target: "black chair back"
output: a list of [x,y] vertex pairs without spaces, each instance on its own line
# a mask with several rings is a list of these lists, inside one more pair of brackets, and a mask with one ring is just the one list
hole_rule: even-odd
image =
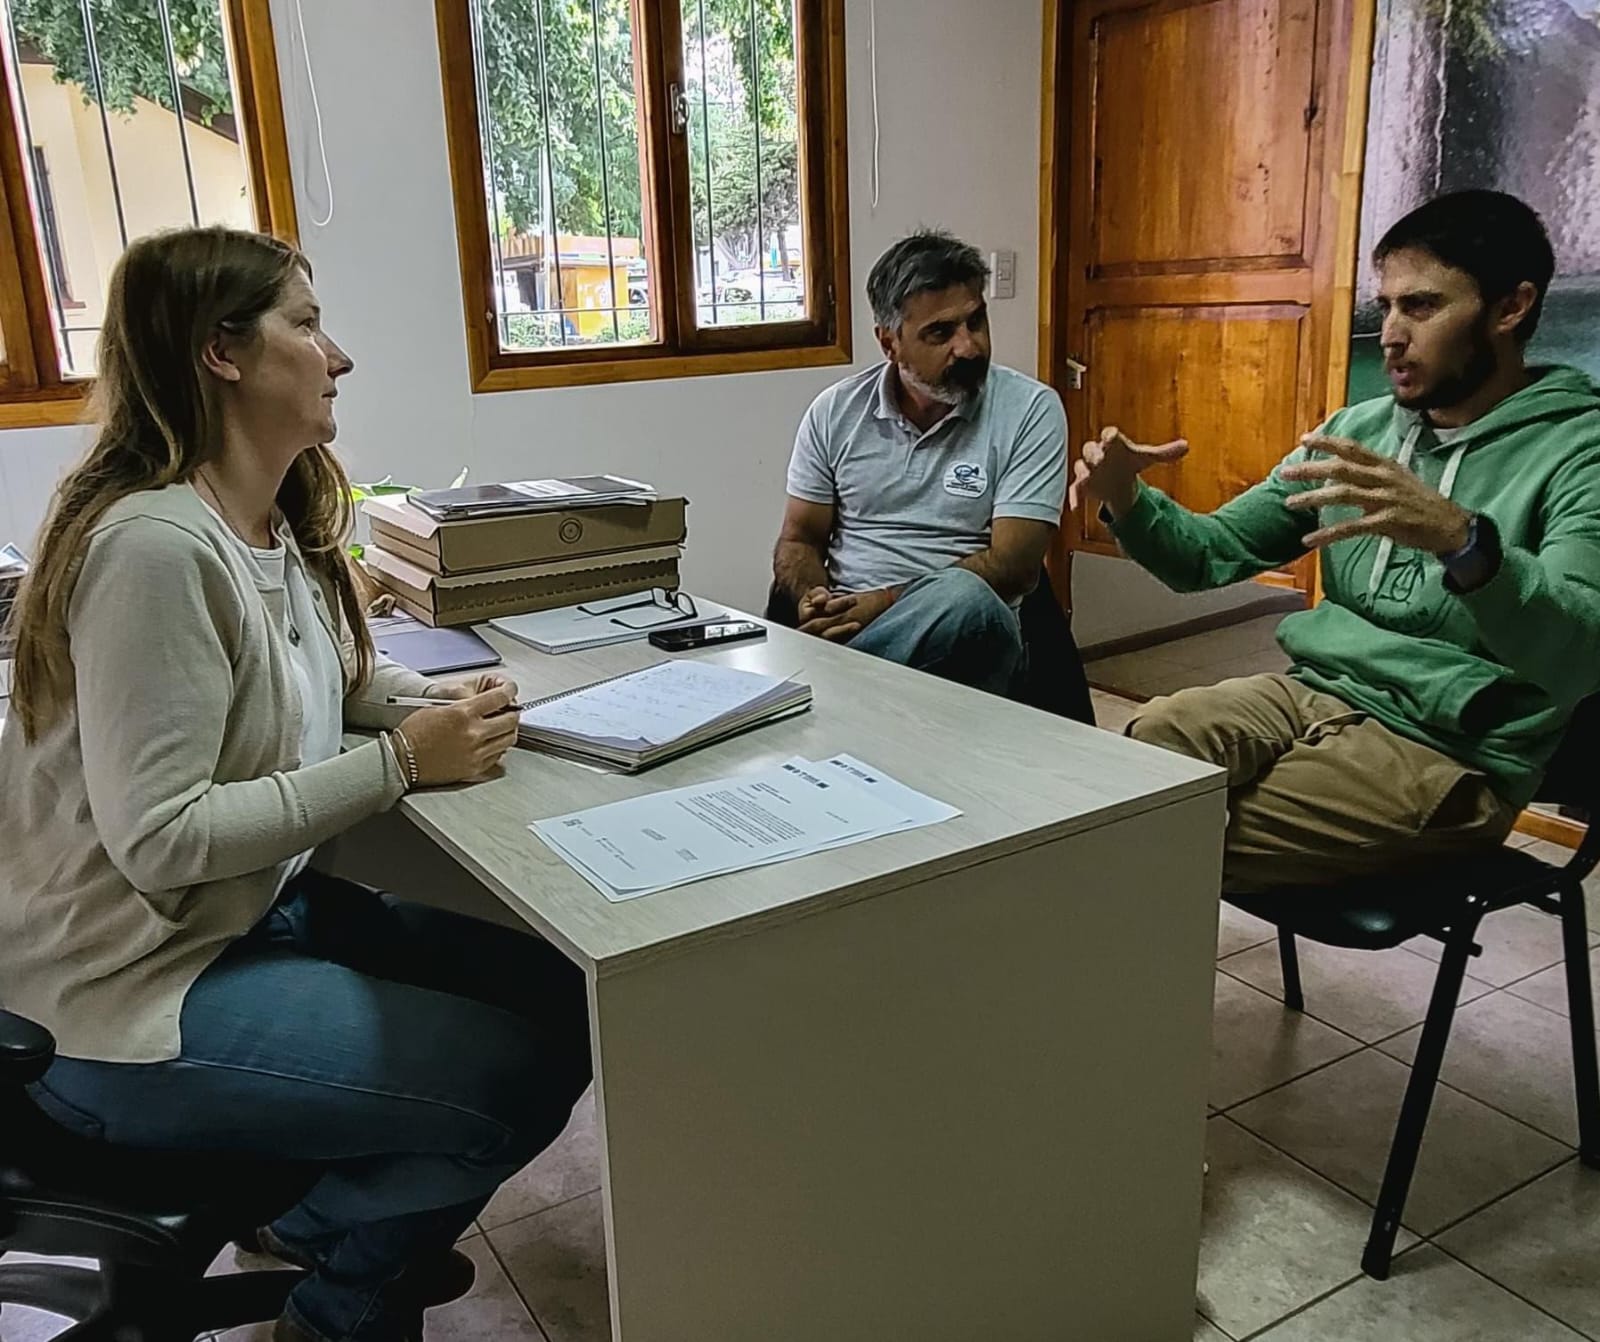
[[1569,722],[1558,750],[1548,765],[1535,800],[1590,812],[1600,811],[1600,762],[1600,694],[1581,701]]
[[1026,705],[1092,726],[1096,724],[1091,695],[1083,664],[1072,633],[1070,618],[1056,598],[1048,571],[1041,570],[1039,582],[1023,601],[1019,610],[1020,631],[1026,654],[1026,665],[1014,697]]

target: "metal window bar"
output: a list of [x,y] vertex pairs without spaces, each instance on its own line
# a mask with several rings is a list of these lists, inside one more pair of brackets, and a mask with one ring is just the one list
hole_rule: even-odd
[[[550,97],[546,45],[544,0],[535,0],[535,8],[541,111],[541,128],[544,145],[544,156],[542,170],[548,205],[548,220],[557,293],[556,304],[557,326],[562,346],[566,345],[566,322],[560,318],[565,309],[565,293],[560,260],[559,238],[553,169],[554,156],[550,127]],[[545,300],[548,305],[549,296],[546,292]]]
[[191,209],[192,222],[196,227],[201,223],[196,185],[183,105],[181,82],[177,65],[169,4],[169,0],[156,0],[162,31],[165,56],[173,101]]
[[121,245],[125,249],[128,243],[128,234],[104,90],[103,69],[100,60],[89,0],[80,0],[80,10],[84,32],[89,69],[93,84],[93,91],[99,112]]
[[489,104],[486,68],[486,49],[483,37],[479,0],[475,0],[468,6],[474,50],[474,68],[479,114],[479,132],[486,163],[489,204],[494,216],[490,240],[494,253],[494,291],[491,297],[491,316],[495,323],[502,348],[510,344],[509,322],[501,307],[505,271],[501,235],[502,222],[499,203],[498,172],[495,159],[492,130],[489,124]]
[[72,295],[68,279],[59,225],[59,220],[48,163],[42,147],[34,144],[31,148],[31,167],[37,187],[37,202],[41,239],[53,287],[63,301],[71,301]]
[[759,298],[758,314],[762,321],[766,319],[764,201],[761,131],[761,78],[759,60],[759,18],[757,0],[751,0],[750,62],[752,85],[750,95],[753,112],[755,173],[756,258]]
[[609,178],[610,174],[605,118],[603,79],[600,55],[600,25],[599,0],[591,0],[597,119],[601,165],[601,178],[608,261],[607,292],[613,305],[611,310],[614,339],[621,343],[620,321],[615,304],[615,278],[614,229]]
[[[24,138],[29,146],[34,146],[27,101],[21,90],[21,61],[14,27],[8,10],[0,6],[0,20],[5,28],[12,68],[17,77],[17,90],[16,103],[20,112]],[[62,359],[66,373],[74,373],[70,344],[66,338],[66,317],[61,290],[52,285],[52,298],[57,320],[57,327],[62,336]],[[29,162],[33,180],[34,196],[36,200],[43,199],[49,183],[42,182],[39,173],[41,162],[37,155],[29,154]]]
[[706,199],[707,251],[710,273],[711,308],[713,324],[717,324],[719,316],[711,163],[711,136],[707,68],[707,24],[704,0],[698,0],[702,118],[702,134]]

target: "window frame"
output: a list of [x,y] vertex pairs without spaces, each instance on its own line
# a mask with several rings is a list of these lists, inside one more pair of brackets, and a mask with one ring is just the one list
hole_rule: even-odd
[[435,0],[471,389],[481,393],[849,364],[852,360],[847,156],[844,0],[795,0],[799,127],[802,150],[802,184],[807,316],[802,320],[699,328],[696,323],[695,240],[689,181],[689,135],[670,129],[669,88],[686,86],[679,0],[632,0],[635,73],[644,174],[641,185],[644,242],[659,340],[635,345],[562,346],[538,350],[502,350],[480,128],[478,84],[469,0]]
[[[20,97],[20,73],[0,65],[0,331],[4,337],[4,360],[0,362],[0,429],[70,425],[82,422],[93,379],[64,377],[55,338],[45,260],[31,198],[28,158],[33,146],[23,146],[16,98]],[[298,227],[278,65],[269,0],[220,0],[235,95],[234,117],[245,158],[257,228],[298,246]]]

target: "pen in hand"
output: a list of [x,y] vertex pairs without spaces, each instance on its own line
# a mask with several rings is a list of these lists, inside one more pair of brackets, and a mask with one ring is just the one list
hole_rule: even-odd
[[[386,705],[393,707],[428,708],[444,706],[456,701],[446,699],[415,696],[391,695],[385,699]],[[500,712],[520,712],[534,706],[535,701],[510,704]]]

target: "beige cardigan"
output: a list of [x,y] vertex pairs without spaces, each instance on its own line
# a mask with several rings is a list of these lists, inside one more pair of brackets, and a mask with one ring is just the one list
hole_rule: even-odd
[[[334,759],[299,768],[300,704],[284,633],[285,590],[259,588],[234,539],[187,484],[126,498],[109,510],[89,536],[67,619],[76,688],[72,705],[29,746],[13,713],[0,736],[0,1004],[50,1028],[63,1056],[130,1063],[166,1060],[179,1055],[179,1013],[189,987],[226,946],[257,923],[274,901],[278,864],[395,803],[404,784],[389,749],[374,740]],[[387,694],[422,695],[432,683],[381,659],[372,683],[345,704],[352,725],[387,726],[405,711],[378,707]],[[350,656],[332,589],[311,583],[327,635]]]

